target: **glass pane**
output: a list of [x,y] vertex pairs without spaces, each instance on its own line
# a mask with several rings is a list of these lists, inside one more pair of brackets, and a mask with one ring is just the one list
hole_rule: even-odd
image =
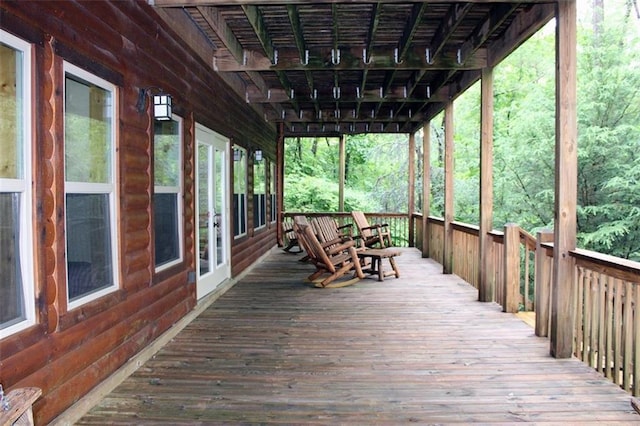
[[0,74],[2,87],[0,94],[0,140],[0,178],[19,179],[23,177],[22,160],[23,120],[22,114],[23,102],[23,81],[22,71],[23,53],[0,43]]
[[154,220],[155,254],[155,265],[159,266],[174,260],[178,260],[180,256],[179,247],[179,236],[178,197],[176,193],[156,193],[154,196]]
[[215,180],[215,193],[214,208],[216,215],[215,222],[216,226],[215,230],[216,236],[216,265],[222,265],[226,260],[224,254],[223,236],[226,231],[224,227],[223,215],[224,209],[224,203],[223,199],[225,192],[224,187],[225,165],[226,163],[224,151],[216,149],[215,152],[215,168],[216,172],[214,180]]
[[20,245],[20,193],[0,193],[0,278],[0,323],[0,329],[5,328],[25,319],[25,307],[23,297],[23,280],[21,272]]
[[72,182],[109,183],[112,179],[111,174],[112,116],[111,112],[112,102],[112,96],[111,92],[71,75],[67,75],[65,82],[65,164],[66,180]]
[[181,164],[180,163],[180,129],[179,122],[172,120],[168,121],[155,121],[154,126],[154,178],[156,186],[165,186],[178,187],[180,183]]
[[256,228],[265,225],[266,221],[266,196],[265,198],[266,190],[266,161],[260,161],[255,163],[253,168],[254,174],[254,227]]
[[114,285],[111,247],[110,228],[109,194],[67,194],[66,200],[67,265],[69,301],[71,301],[96,291]]
[[246,150],[235,146],[234,151],[234,167],[233,171],[234,183],[234,194],[233,198],[234,202],[233,208],[234,226],[234,236],[243,235],[246,231],[247,224],[246,219],[246,204],[247,188],[246,184],[247,176],[247,159]]
[[210,271],[209,225],[209,150],[209,146],[205,145],[198,145],[198,204],[199,230],[198,234],[199,238],[200,268],[200,275],[203,275]]

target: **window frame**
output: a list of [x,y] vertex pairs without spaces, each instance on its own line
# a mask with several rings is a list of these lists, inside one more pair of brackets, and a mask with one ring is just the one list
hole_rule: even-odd
[[[120,289],[120,271],[118,247],[119,243],[118,232],[117,183],[118,179],[117,170],[117,139],[116,132],[117,118],[118,92],[116,85],[64,60],[63,67],[63,99],[64,135],[63,139],[64,149],[64,204],[65,208],[64,229],[68,230],[67,195],[72,194],[108,194],[109,225],[112,283],[107,287],[90,292],[71,301],[69,297],[69,284],[68,257],[69,248],[68,233],[65,233],[65,275],[67,311],[77,308]],[[66,130],[66,84],[68,75],[76,77],[111,93],[111,123],[110,142],[111,146],[109,171],[110,175],[110,183],[93,183],[68,181],[66,174],[66,151],[67,147]]]
[[[184,241],[184,164],[183,160],[184,140],[184,119],[176,114],[172,114],[171,121],[177,121],[179,129],[178,141],[179,140],[178,156],[179,172],[179,182],[177,187],[156,185],[155,169],[154,172],[154,195],[158,193],[168,194],[166,193],[176,194],[177,205],[178,233],[178,245],[179,255],[177,259],[171,260],[160,265],[156,265],[155,240],[155,218],[154,221],[154,234],[153,238],[154,252],[154,269],[156,273],[163,271],[183,262],[185,258]],[[154,133],[154,170],[155,168],[155,131]],[[155,213],[155,200],[152,204]]]
[[274,223],[277,222],[277,208],[276,185],[276,163],[268,160],[269,168],[269,188],[270,210],[270,223]]
[[[233,173],[233,195],[232,212],[234,224],[233,234],[233,238],[236,239],[242,238],[248,234],[248,219],[247,215],[248,209],[247,203],[248,199],[248,150],[238,145],[233,145],[232,150],[233,150],[232,161],[234,162]],[[244,192],[241,194],[244,202],[241,210],[236,208],[236,175],[239,169],[236,165],[237,162],[244,162],[244,174],[243,178],[244,182]],[[236,161],[235,156],[236,156],[235,152],[237,149],[241,152],[239,161]],[[239,231],[236,235],[236,227],[237,227]]]
[[33,224],[33,190],[31,182],[33,178],[32,162],[32,132],[33,114],[32,83],[34,76],[32,65],[33,61],[33,45],[26,41],[0,29],[0,42],[17,51],[22,53],[21,70],[16,69],[16,74],[21,71],[21,78],[22,103],[21,107],[22,117],[19,121],[22,125],[21,134],[21,157],[22,177],[18,179],[0,178],[0,193],[20,192],[20,213],[19,217],[20,235],[19,244],[22,286],[23,318],[14,320],[12,324],[0,329],[0,340],[36,324],[36,316],[34,252],[35,248],[33,237],[34,233]]
[[[266,160],[264,159],[259,161],[254,160],[252,165],[253,169],[253,196],[254,222],[253,226],[254,230],[259,230],[266,227],[267,221],[266,210],[267,204],[266,200],[267,196],[267,171]],[[259,181],[255,178],[259,175],[255,172],[260,170],[262,168],[262,185],[259,185]],[[256,188],[261,190],[263,192],[256,192]],[[256,224],[256,218],[258,219]]]

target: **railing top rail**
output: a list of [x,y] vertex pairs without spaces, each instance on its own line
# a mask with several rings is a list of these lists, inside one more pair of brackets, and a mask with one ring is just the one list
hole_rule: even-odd
[[[331,216],[351,216],[351,212],[288,212],[283,212],[283,216],[288,217],[299,215],[310,217]],[[363,213],[367,216],[378,217],[407,217],[410,215],[407,213],[401,213],[393,212],[395,213],[379,212],[367,212]]]
[[453,229],[466,233],[477,236],[479,235],[479,226],[475,225],[472,225],[461,222],[454,221],[452,224]]
[[587,266],[596,265],[600,268],[595,268],[602,272],[615,277],[637,283],[640,283],[640,262],[634,261],[583,249],[575,249],[570,252],[579,265]]
[[536,248],[536,238],[530,234],[525,230],[521,228],[519,228],[520,232],[520,239],[523,244],[530,250],[535,250]]
[[444,223],[444,218],[432,216],[429,216],[428,219],[429,222],[431,222],[443,225]]

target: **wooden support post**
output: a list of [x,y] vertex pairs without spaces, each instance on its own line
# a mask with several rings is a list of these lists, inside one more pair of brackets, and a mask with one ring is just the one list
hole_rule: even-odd
[[454,219],[454,203],[453,199],[454,191],[454,133],[453,102],[449,101],[445,106],[445,153],[444,172],[445,176],[444,183],[444,241],[443,264],[443,274],[449,274],[453,273],[453,230],[452,223]]
[[423,126],[423,159],[422,163],[423,167],[422,196],[423,203],[422,208],[423,217],[422,222],[423,231],[422,236],[422,257],[425,258],[430,256],[430,251],[429,240],[430,240],[428,219],[430,212],[430,190],[431,186],[430,171],[430,122],[425,122]]
[[415,162],[416,156],[415,147],[415,133],[411,133],[409,136],[408,153],[408,211],[409,227],[408,231],[409,247],[415,247],[415,232],[414,217],[413,215],[415,211]]
[[482,72],[481,85],[481,130],[480,153],[480,209],[479,232],[479,275],[478,279],[479,285],[478,299],[482,302],[489,302],[493,300],[493,292],[490,265],[492,261],[489,252],[491,238],[489,234],[493,226],[493,68],[484,68]]
[[276,144],[276,177],[277,211],[277,241],[279,246],[284,246],[284,236],[282,222],[283,222],[284,200],[284,123],[279,123]]
[[505,224],[504,231],[504,283],[503,298],[502,302],[503,312],[512,313],[518,312],[520,291],[520,239],[519,226],[513,223]]
[[574,261],[569,252],[576,248],[577,163],[576,60],[576,0],[564,0],[556,3],[556,137],[555,164],[555,222],[554,255],[550,339],[550,354],[557,358],[570,358],[573,352],[573,336],[574,324],[573,291],[575,272]]
[[546,254],[546,250],[542,245],[545,243],[553,242],[554,236],[553,232],[549,230],[538,231],[536,238],[535,267],[535,276],[534,280],[535,290],[535,312],[536,316],[535,331],[536,335],[542,337],[548,336],[549,328],[549,318],[551,287],[550,271],[548,258]]
[[339,169],[338,173],[339,179],[339,196],[338,203],[339,201],[338,210],[340,213],[345,211],[344,197],[345,191],[346,165],[346,136],[341,134],[339,141]]

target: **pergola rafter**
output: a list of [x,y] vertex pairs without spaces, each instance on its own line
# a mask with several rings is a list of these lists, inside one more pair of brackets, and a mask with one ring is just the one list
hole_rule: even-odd
[[313,136],[368,132],[414,132],[443,109],[445,101],[456,97],[479,78],[482,69],[495,65],[551,18],[555,2],[551,0],[508,1],[479,0],[447,2],[410,0],[352,1],[327,0],[313,3],[295,0],[276,1],[234,0],[153,0],[154,6],[161,10],[182,10],[198,18],[193,20],[216,46],[213,59],[214,70],[237,87],[236,92],[242,91],[246,101],[271,123],[283,123],[286,135]]

